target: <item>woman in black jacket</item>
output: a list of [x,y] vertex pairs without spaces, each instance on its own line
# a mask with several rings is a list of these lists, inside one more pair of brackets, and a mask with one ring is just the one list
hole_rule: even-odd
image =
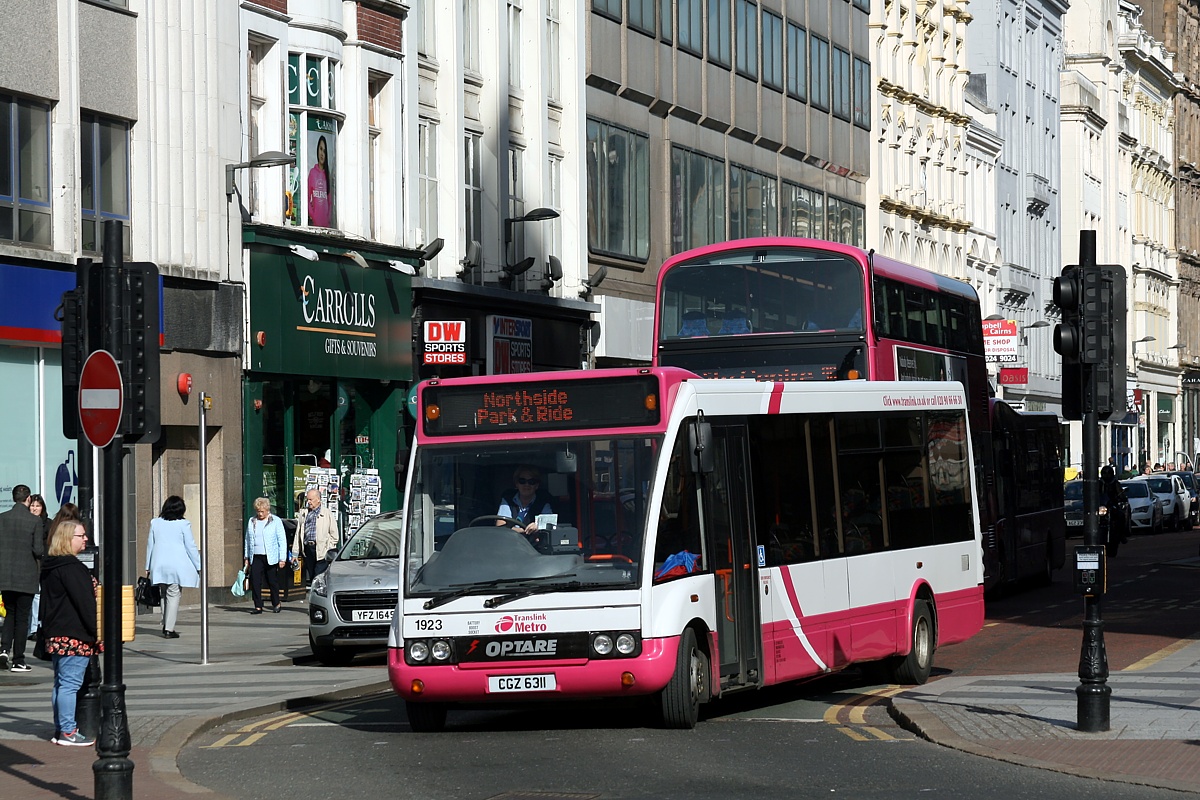
[[75,717],[76,697],[86,675],[91,657],[98,652],[95,583],[77,554],[86,547],[88,538],[85,527],[78,521],[68,520],[59,523],[51,532],[49,549],[41,567],[41,617],[47,652],[50,656],[54,670],[52,701],[56,732],[51,741],[64,746],[92,746],[95,742],[79,733]]

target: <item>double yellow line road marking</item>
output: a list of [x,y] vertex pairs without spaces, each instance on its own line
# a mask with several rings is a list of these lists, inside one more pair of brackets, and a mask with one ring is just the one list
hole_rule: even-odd
[[868,708],[905,690],[902,686],[886,686],[847,698],[831,706],[824,715],[824,722],[838,726],[838,730],[856,741],[892,741],[897,739],[877,727],[867,725],[865,717]]
[[344,708],[361,703],[365,699],[360,697],[336,703],[322,705],[299,711],[266,718],[244,726],[234,733],[224,735],[211,745],[208,745],[201,749],[211,749],[227,747],[243,747],[253,745],[268,734],[304,719]]

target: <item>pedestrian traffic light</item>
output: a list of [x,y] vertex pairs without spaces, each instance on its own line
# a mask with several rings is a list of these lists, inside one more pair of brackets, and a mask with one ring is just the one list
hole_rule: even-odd
[[1053,341],[1054,350],[1062,356],[1062,414],[1064,419],[1082,420],[1084,383],[1082,373],[1081,353],[1083,336],[1082,321],[1082,311],[1083,281],[1080,268],[1076,265],[1067,265],[1053,283],[1053,300],[1062,317],[1062,322],[1055,326]]
[[121,363],[126,396],[121,429],[129,442],[151,443],[158,440],[160,433],[160,371],[158,269],[155,264],[148,262],[128,262],[122,265],[123,276],[121,318],[123,322]]

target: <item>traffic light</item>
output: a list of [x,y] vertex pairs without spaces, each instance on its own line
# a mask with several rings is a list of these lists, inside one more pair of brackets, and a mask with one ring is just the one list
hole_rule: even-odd
[[[1097,293],[1094,310],[1089,310],[1088,290],[1085,286],[1085,340],[1090,340],[1101,358],[1093,368],[1093,385],[1094,409],[1100,417],[1116,420],[1122,419],[1126,413],[1126,275],[1122,265],[1101,265],[1096,268],[1099,277],[1095,280]],[[1085,342],[1085,350],[1090,346]]]
[[1053,344],[1055,351],[1062,356],[1062,415],[1065,420],[1082,420],[1084,384],[1081,357],[1083,339],[1082,300],[1084,289],[1082,271],[1076,264],[1064,267],[1060,276],[1053,281],[1053,302],[1060,310],[1063,321],[1055,326]]
[[158,440],[160,433],[160,367],[158,269],[155,264],[148,262],[127,262],[121,266],[124,277],[121,300],[122,338],[122,352],[120,360],[125,391],[125,404],[121,429],[129,442],[151,443]]
[[64,437],[71,439],[79,439],[78,388],[83,364],[87,356],[86,330],[84,320],[84,304],[83,291],[79,288],[63,292],[60,309],[62,352],[61,381],[62,389],[62,429]]

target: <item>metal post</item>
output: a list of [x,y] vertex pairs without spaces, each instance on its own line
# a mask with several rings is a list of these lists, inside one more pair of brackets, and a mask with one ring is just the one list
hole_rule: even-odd
[[199,395],[198,423],[199,427],[199,453],[200,543],[201,564],[200,573],[201,607],[201,665],[208,665],[208,578],[207,574],[208,552],[207,474],[207,457],[206,408],[208,401],[208,395],[202,391]]
[[[1110,730],[1110,703],[1111,689],[1107,684],[1108,666],[1103,634],[1102,599],[1104,586],[1099,586],[1094,593],[1086,594],[1082,644],[1078,672],[1081,683],[1077,688],[1077,729],[1086,732],[1101,732]],[[1102,547],[1106,544],[1100,540],[1098,512],[1099,504],[1099,458],[1100,444],[1099,421],[1096,409],[1099,400],[1093,366],[1085,363],[1083,386],[1084,396],[1083,431],[1083,491],[1085,526],[1083,543],[1088,547]],[[1095,231],[1082,231],[1080,241],[1080,266],[1083,270],[1096,269]],[[1125,342],[1113,343],[1124,348]]]
[[[101,726],[97,746],[98,759],[93,763],[95,798],[99,800],[131,800],[134,764],[128,757],[131,750],[131,741],[126,712],[122,652],[122,607],[124,558],[121,532],[123,528],[123,436],[119,433],[103,451],[102,461],[104,500],[102,508],[104,541],[102,549],[103,563],[103,681],[100,687],[101,701]],[[107,311],[103,334],[104,347],[119,360],[122,356],[121,338],[122,255],[121,222],[107,221],[104,226],[104,304]]]

